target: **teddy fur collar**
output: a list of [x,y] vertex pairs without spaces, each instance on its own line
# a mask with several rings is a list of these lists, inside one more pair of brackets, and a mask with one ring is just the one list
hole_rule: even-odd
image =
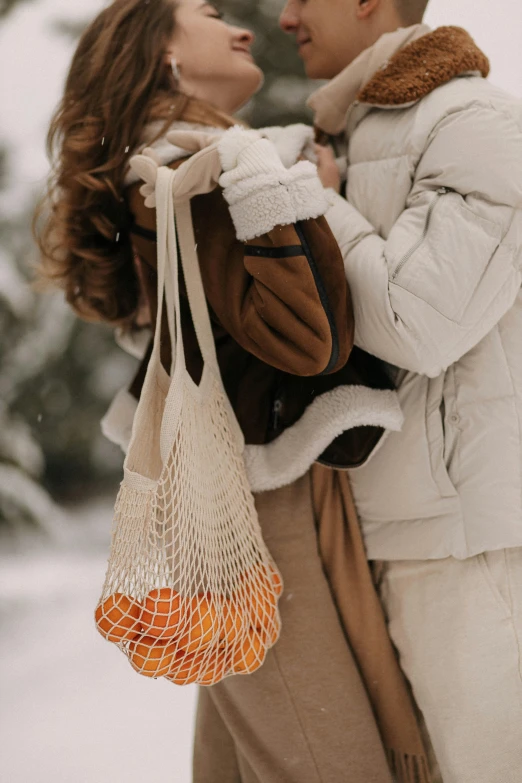
[[489,61],[466,31],[458,27],[442,27],[432,32],[426,25],[414,25],[382,36],[376,44],[365,51],[339,75],[310,98],[309,104],[316,113],[315,124],[329,134],[335,135],[344,131],[347,112],[354,103],[383,108],[403,108],[413,105],[438,87],[459,76],[470,75],[488,76],[489,70]]

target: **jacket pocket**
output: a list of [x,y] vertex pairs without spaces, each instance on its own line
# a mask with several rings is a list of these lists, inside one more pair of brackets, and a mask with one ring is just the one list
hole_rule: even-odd
[[391,276],[392,282],[395,282],[407,264],[413,256],[422,246],[426,240],[431,222],[433,213],[441,197],[451,191],[445,187],[441,187],[436,191],[428,209],[424,226],[421,236],[408,250],[399,260]]
[[509,575],[508,550],[498,550],[479,554],[476,559],[478,566],[493,597],[497,603],[501,612],[506,619],[512,617],[513,613],[513,605],[510,581]]
[[481,282],[489,263],[501,241],[501,230],[498,225],[474,213],[460,195],[446,188],[440,188],[435,194],[428,208],[422,235],[398,261],[389,280],[422,300],[448,319],[457,322],[461,321]]
[[409,372],[398,389],[399,399],[404,416],[404,424],[401,432],[388,432],[369,461],[359,468],[348,470],[359,512],[363,523],[377,523],[428,519],[456,512],[459,507],[458,495],[449,477],[443,456],[444,448],[444,434],[440,411],[442,392],[441,385],[432,386],[428,378]]
[[430,459],[432,477],[438,487],[442,497],[450,497],[455,496],[457,492],[450,476],[447,461],[452,450],[448,440],[445,421],[447,416],[453,415],[447,410],[448,406],[444,398],[445,375],[443,374],[438,377],[428,381],[428,387],[426,401],[426,430]]

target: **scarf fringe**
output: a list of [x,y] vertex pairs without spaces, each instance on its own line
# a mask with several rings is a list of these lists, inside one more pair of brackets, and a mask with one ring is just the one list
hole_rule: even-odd
[[427,761],[425,756],[418,756],[405,753],[399,753],[390,749],[387,752],[389,764],[396,783],[432,783],[432,779],[428,767]]

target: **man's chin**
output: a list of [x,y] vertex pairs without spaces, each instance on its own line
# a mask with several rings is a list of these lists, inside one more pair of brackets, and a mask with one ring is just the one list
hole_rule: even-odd
[[302,58],[307,78],[314,80],[323,80],[332,78],[332,67],[328,68],[328,64],[323,62],[318,58],[312,56],[307,58]]

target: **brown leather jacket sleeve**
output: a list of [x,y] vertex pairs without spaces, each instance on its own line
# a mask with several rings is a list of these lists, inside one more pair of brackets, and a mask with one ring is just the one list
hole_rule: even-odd
[[[305,376],[333,373],[346,364],[353,345],[354,328],[353,311],[340,251],[325,219],[309,220],[294,225],[280,226],[256,240],[245,244],[238,241],[222,191],[218,190],[192,199],[192,214],[205,293],[214,316],[233,339],[249,352],[270,365],[291,374]],[[144,207],[138,188],[133,188],[129,201],[135,224],[149,230],[155,226],[155,212]],[[156,250],[152,241],[135,235],[137,250],[148,265],[156,265]]]

